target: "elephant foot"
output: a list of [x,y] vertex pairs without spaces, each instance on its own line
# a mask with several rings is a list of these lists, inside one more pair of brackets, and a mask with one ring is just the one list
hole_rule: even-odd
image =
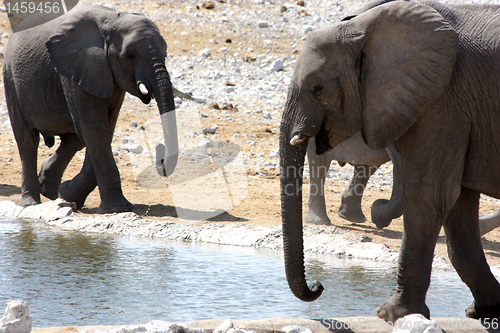
[[400,296],[397,294],[392,297],[385,303],[379,307],[376,311],[376,315],[380,318],[386,320],[384,321],[395,323],[396,320],[407,315],[417,313],[421,314],[428,319],[430,319],[430,312],[428,308],[424,303],[419,305],[414,302],[408,302],[408,304],[403,303]]
[[366,220],[366,218],[360,207],[352,208],[354,207],[347,205],[349,204],[342,203],[339,208],[338,213],[338,215],[342,218],[355,223],[364,223]]
[[378,199],[372,204],[371,211],[371,216],[372,222],[376,225],[378,229],[381,229],[386,227],[389,226],[392,221],[392,218],[388,217],[384,213],[384,208],[389,202],[389,200],[383,199]]
[[483,319],[500,318],[500,303],[495,305],[481,306],[477,306],[475,300],[465,311],[466,315],[468,318],[479,319]]
[[319,225],[331,225],[331,221],[325,212],[319,214],[310,209],[304,218],[304,222]]
[[39,196],[37,197],[39,198],[34,198],[33,196],[27,195],[22,195],[22,197],[19,203],[20,206],[25,207],[40,204],[41,202]]
[[101,204],[99,207],[99,212],[102,213],[113,213],[128,212],[132,211],[133,207],[133,206],[124,196],[120,196],[122,197],[112,198],[113,199],[108,198],[104,201],[101,197]]
[[59,194],[59,188],[60,184],[58,181],[57,183],[40,180],[41,190],[41,194],[45,197],[51,200],[54,200],[58,198]]
[[67,202],[72,202],[76,204],[78,210],[80,210],[83,206],[88,195],[88,193],[84,195],[75,191],[75,186],[72,186],[71,181],[67,181],[62,183],[59,187],[58,195],[59,197]]

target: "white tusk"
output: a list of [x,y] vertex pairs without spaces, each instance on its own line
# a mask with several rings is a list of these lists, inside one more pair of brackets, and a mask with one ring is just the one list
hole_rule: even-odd
[[297,134],[290,140],[290,144],[293,145],[297,145],[301,143],[308,138],[307,137],[305,134]]
[[144,95],[149,95],[149,92],[146,86],[142,83],[140,83],[138,87],[139,87],[140,92]]

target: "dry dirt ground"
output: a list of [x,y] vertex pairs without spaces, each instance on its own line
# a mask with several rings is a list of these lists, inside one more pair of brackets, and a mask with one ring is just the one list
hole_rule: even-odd
[[[280,225],[279,171],[275,168],[247,166],[248,194],[241,204],[225,213],[210,219],[214,223],[227,223],[240,222],[263,225]],[[121,175],[123,191],[128,200],[134,204],[134,211],[149,218],[167,219],[176,221],[176,211],[168,188],[155,190],[142,188],[137,185],[132,173],[132,166],[126,155],[115,157]],[[199,34],[181,35],[182,22],[170,22],[168,28],[169,34],[163,33],[169,46],[169,52],[177,56],[190,55],[210,46],[210,39],[224,40],[228,38],[238,42],[241,48],[260,45],[257,37],[250,33],[242,34],[244,30],[252,27],[238,27],[238,35],[230,30],[221,31],[211,26],[207,26]],[[340,202],[340,195],[346,184],[329,181],[327,194],[328,212],[333,225],[369,236],[375,242],[387,243],[392,249],[399,249],[403,226],[402,217],[396,220],[388,227],[379,231],[369,220],[362,224],[355,224],[339,218],[336,212]],[[13,135],[8,125],[3,125],[0,135],[0,200],[20,201],[21,165]],[[276,146],[271,146],[263,150],[268,157],[270,150],[277,148],[279,129],[275,126],[259,125],[248,128],[248,124],[238,124],[238,120],[247,117],[244,113],[232,112],[231,116],[237,121],[232,122],[226,119],[200,118],[203,126],[212,126],[215,122],[219,127],[215,139],[225,142],[230,141],[235,133],[244,133],[250,131],[260,140],[274,142]],[[140,125],[146,120],[157,116],[155,107],[142,106],[141,112],[127,112],[128,106],[126,102],[122,108],[116,131],[128,132],[130,121],[135,120]],[[483,237],[483,246],[490,265],[500,265],[500,227]],[[180,1],[171,1],[158,2],[152,1],[134,6],[146,12],[161,9],[185,10]],[[390,197],[390,190],[367,189],[362,207],[368,218],[372,202],[377,199]],[[80,214],[97,214],[100,201],[97,189],[89,197]],[[65,180],[71,179],[79,170],[83,161],[83,151],[76,155],[64,176]],[[288,47],[294,40],[284,37],[272,50],[278,56],[290,55],[293,51]],[[447,258],[444,233],[439,238],[435,253]],[[39,151],[39,164],[58,147],[49,149],[42,142]],[[495,202],[482,202],[481,213],[493,212],[499,208]],[[253,146],[242,144],[242,152],[252,161],[255,154]],[[10,33],[9,22],[0,19],[0,32]],[[191,48],[172,48],[173,40],[182,40],[184,45],[191,45]],[[206,105],[199,105],[200,111],[209,113],[211,109]],[[307,203],[307,185],[304,195],[304,208]],[[116,4],[120,10],[127,10],[128,6]],[[166,26],[159,22],[161,32],[166,31]],[[231,49],[236,43],[223,45]],[[206,15],[217,15],[217,9]],[[3,124],[8,115],[2,114]],[[115,141],[114,146],[118,147],[122,144]],[[5,37],[0,48],[6,45]],[[3,99],[3,84],[1,95]]]

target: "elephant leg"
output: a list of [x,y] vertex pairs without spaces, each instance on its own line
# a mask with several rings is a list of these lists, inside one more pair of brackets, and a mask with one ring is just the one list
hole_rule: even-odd
[[371,218],[373,223],[380,229],[389,226],[393,219],[400,217],[403,213],[403,194],[400,171],[398,167],[401,158],[398,152],[392,147],[387,149],[393,163],[393,186],[390,200],[384,199],[378,199],[372,204],[371,211]]
[[305,223],[319,224],[324,225],[331,225],[331,222],[327,214],[324,191],[325,180],[332,160],[328,154],[317,155],[316,152],[315,140],[309,140],[309,143],[307,153],[310,172],[310,179],[308,205],[309,209],[304,219]]
[[30,131],[21,131],[25,134],[15,135],[21,160],[22,168],[22,196],[19,204],[24,207],[41,203],[40,196],[40,186],[37,175],[37,151],[39,143],[39,133],[34,130]]
[[[124,95],[124,91],[116,90],[111,99],[100,99],[82,90],[74,80],[62,78],[63,87],[74,122],[76,131],[86,146],[86,161],[84,165],[87,169],[82,169],[84,177],[90,181],[91,169],[92,169],[99,188],[101,203],[99,208],[101,212],[120,212],[132,210],[132,204],[124,197],[121,186],[120,175],[111,150],[112,135],[118,114]],[[95,186],[92,182],[88,187]]]
[[472,318],[500,318],[500,284],[493,275],[486,260],[480,240],[480,232],[478,220],[479,200],[481,193],[462,187],[460,196],[444,223],[449,257],[454,267],[461,278],[467,285],[471,291],[474,297],[474,303],[466,309],[466,316]]
[[83,143],[76,134],[70,133],[68,134],[61,135],[61,143],[57,151],[43,162],[38,178],[41,186],[41,194],[54,201],[58,196],[59,188],[63,174],[75,153],[84,147]]
[[500,226],[500,210],[497,210],[496,212],[488,214],[482,215],[479,218],[479,223],[480,233],[481,237],[488,233],[489,232]]
[[356,165],[353,176],[349,185],[343,192],[341,198],[341,204],[338,211],[339,216],[352,222],[358,223],[362,223],[366,221],[366,218],[362,210],[361,203],[364,191],[370,177],[378,170],[379,166],[372,166]]
[[37,153],[40,137],[39,132],[30,128],[22,116],[23,112],[18,102],[18,99],[14,89],[10,87],[14,86],[8,79],[5,83],[5,92],[7,101],[9,108],[9,116],[16,141],[22,165],[22,195],[19,205],[24,206],[36,205],[40,203],[40,186],[37,175]]
[[89,156],[88,152],[86,152],[84,162],[81,171],[72,179],[68,181],[62,183],[59,188],[59,197],[63,199],[68,202],[72,202],[76,203],[78,209],[82,208],[88,195],[96,188],[97,184],[96,176],[93,167],[92,162]]

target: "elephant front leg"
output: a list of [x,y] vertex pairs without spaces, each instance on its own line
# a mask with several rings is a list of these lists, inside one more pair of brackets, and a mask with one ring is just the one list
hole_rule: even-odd
[[458,192],[451,189],[447,192],[449,200],[440,201],[439,185],[435,186],[430,182],[426,184],[422,179],[415,181],[405,181],[403,185],[405,201],[404,214],[404,226],[399,258],[397,284],[396,293],[385,303],[377,309],[377,315],[387,321],[393,322],[399,318],[414,313],[419,313],[430,319],[430,312],[425,303],[426,293],[430,283],[432,265],[434,250],[444,219],[451,208]]
[[[67,78],[62,78],[64,92],[74,121],[76,132],[86,147],[86,157],[81,179],[74,179],[74,184],[82,185],[82,189],[71,190],[67,184],[60,190],[61,195],[68,190],[81,196],[86,195],[88,188],[95,187],[94,178],[99,188],[101,202],[99,210],[103,213],[132,211],[132,204],[123,196],[120,177],[111,149],[112,136],[118,114],[125,92],[116,88],[112,97],[105,99],[98,98],[81,89],[75,81]],[[85,181],[90,182],[85,185]]]
[[379,166],[374,166],[356,165],[353,176],[349,185],[342,194],[341,199],[341,204],[338,211],[339,216],[352,222],[358,223],[362,223],[366,221],[366,218],[362,210],[361,205],[363,194],[370,177],[378,170]]
[[500,318],[500,285],[493,275],[486,260],[480,239],[479,217],[478,217],[480,193],[462,187],[459,199],[445,221],[444,225],[446,236],[449,257],[454,267],[461,278],[467,285],[471,291],[474,297],[474,302],[470,307],[466,309],[466,316],[472,318],[478,319],[483,318]]

